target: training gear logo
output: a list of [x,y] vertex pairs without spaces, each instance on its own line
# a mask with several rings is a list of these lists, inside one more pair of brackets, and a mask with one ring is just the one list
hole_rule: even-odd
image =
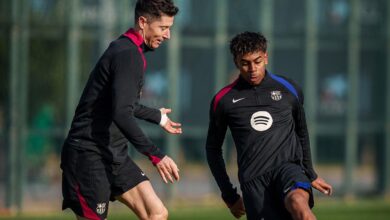
[[292,186],[289,187],[284,190],[283,191],[284,194],[288,193],[290,191],[291,187]]
[[282,96],[281,91],[271,91],[271,98],[276,101],[278,101],[282,99]]
[[96,212],[100,215],[102,215],[106,210],[106,203],[98,203],[97,205]]
[[235,99],[233,98],[232,102],[235,103],[240,101],[244,99],[245,99],[245,97],[243,98]]
[[273,123],[273,119],[271,115],[266,111],[258,111],[253,114],[250,121],[252,128],[258,131],[265,131],[269,129],[272,125]]

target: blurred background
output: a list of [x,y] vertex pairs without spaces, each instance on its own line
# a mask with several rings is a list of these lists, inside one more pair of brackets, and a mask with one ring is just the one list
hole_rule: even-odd
[[[207,131],[209,106],[212,96],[220,89],[237,77],[238,72],[233,63],[228,47],[230,39],[238,33],[245,31],[262,32],[269,40],[269,71],[292,78],[302,86],[305,96],[305,105],[312,146],[312,154],[317,172],[335,187],[335,200],[351,201],[369,198],[387,199],[390,194],[390,1],[386,0],[174,0],[180,9],[171,33],[171,39],[155,52],[146,54],[148,65],[142,103],[152,107],[169,107],[173,109],[172,119],[182,123],[184,133],[179,136],[169,136],[157,126],[140,122],[146,134],[178,163],[181,170],[182,181],[170,187],[163,184],[150,162],[130,146],[130,153],[151,179],[158,194],[168,205],[175,202],[200,203],[211,202],[222,204],[219,191],[206,165],[204,148]],[[0,215],[8,213],[59,211],[61,206],[61,172],[59,165],[61,147],[83,88],[90,73],[96,62],[109,43],[132,26],[135,0],[0,0]],[[227,138],[224,147],[224,153],[232,181],[237,183],[236,152],[231,138]]]

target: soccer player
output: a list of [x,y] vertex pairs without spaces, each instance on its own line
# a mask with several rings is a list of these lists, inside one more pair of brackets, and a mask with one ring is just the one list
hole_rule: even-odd
[[135,9],[135,21],[134,26],[110,44],[98,61],[91,73],[76,110],[71,127],[62,149],[61,166],[63,173],[63,209],[70,208],[76,215],[77,219],[107,219],[109,201],[118,200],[127,206],[141,219],[167,219],[169,213],[154,191],[149,180],[145,174],[129,157],[127,144],[128,140],[140,152],[147,156],[156,167],[164,182],[179,180],[179,170],[175,162],[150,141],[137,124],[136,117],[160,125],[169,133],[178,134],[182,132],[181,125],[170,120],[167,116],[171,109],[155,109],[144,106],[139,103],[147,64],[143,52],[155,50],[160,46],[162,42],[170,38],[170,28],[173,24],[178,9],[171,0],[138,0]]
[[[222,193],[222,198],[237,219],[246,214],[249,220],[272,219],[316,219],[311,210],[314,204],[311,186],[329,196],[332,192],[332,187],[316,174],[312,166],[308,133],[306,125],[303,103],[304,99],[301,89],[293,82],[285,77],[274,75],[265,69],[268,63],[267,46],[267,40],[261,33],[245,32],[237,35],[230,41],[230,48],[236,66],[240,72],[239,77],[231,84],[225,87],[216,94],[212,100],[210,108],[210,119],[206,147],[207,160],[213,175]],[[221,148],[228,126],[231,132],[237,150],[238,176],[243,197],[241,197],[233,186],[227,174]]]

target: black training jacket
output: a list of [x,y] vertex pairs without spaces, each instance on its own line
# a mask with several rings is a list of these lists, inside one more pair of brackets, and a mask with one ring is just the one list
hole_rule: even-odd
[[121,164],[128,155],[127,142],[130,141],[138,151],[148,156],[151,161],[156,165],[164,155],[160,151],[145,135],[136,122],[136,118],[142,119],[157,124],[161,121],[161,114],[159,110],[150,108],[139,104],[140,97],[144,80],[144,74],[146,67],[146,61],[143,52],[148,48],[143,42],[143,37],[130,28],[126,33],[111,43],[99,60],[90,75],[79,102],[72,123],[66,142],[77,148],[92,150],[101,154],[106,160],[115,164]]
[[301,164],[310,179],[314,180],[317,176],[312,167],[309,139],[303,105],[303,95],[300,88],[293,82],[285,78],[266,72],[264,79],[258,86],[252,86],[241,77],[218,92],[212,100],[210,108],[210,119],[206,147],[207,159],[212,172],[222,193],[222,197],[226,203],[232,205],[238,197],[236,190],[232,185],[227,174],[222,154],[222,146],[228,126],[229,127],[237,150],[238,174],[240,184],[244,183],[269,171],[286,162],[293,162]]

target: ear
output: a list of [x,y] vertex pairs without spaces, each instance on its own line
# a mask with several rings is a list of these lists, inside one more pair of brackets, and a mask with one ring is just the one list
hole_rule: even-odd
[[235,67],[236,66],[238,69],[239,67],[238,62],[236,57],[234,60]]
[[268,62],[268,53],[266,51],[265,56],[265,63],[267,66]]
[[147,23],[147,18],[143,16],[140,16],[138,19],[138,24],[141,30],[143,30],[145,27]]

